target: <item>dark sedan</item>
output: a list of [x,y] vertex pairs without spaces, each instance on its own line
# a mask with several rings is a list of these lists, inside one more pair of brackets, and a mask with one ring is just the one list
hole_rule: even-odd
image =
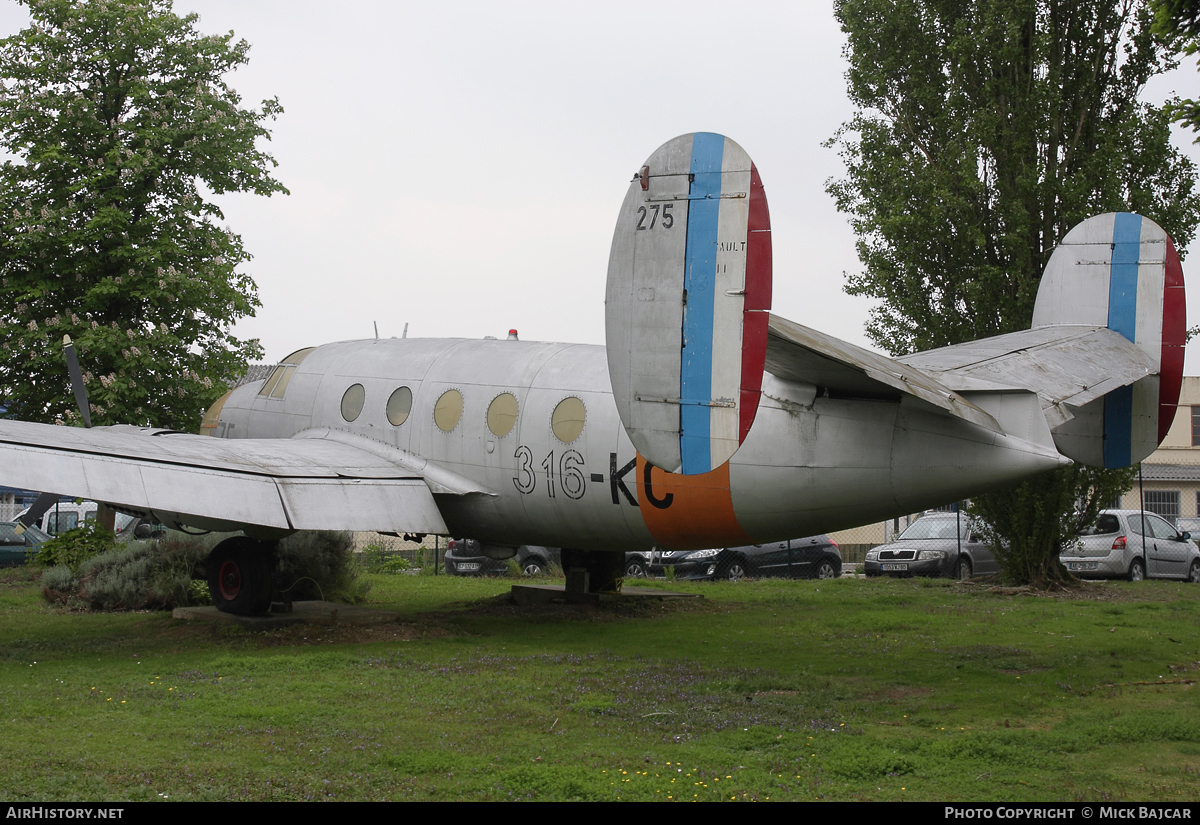
[[724,579],[735,580],[748,577],[833,578],[841,576],[842,560],[838,545],[826,534],[809,537],[754,545],[704,550],[655,552],[652,559],[642,554],[627,554],[627,576],[649,575],[654,576],[664,575],[667,567],[672,567],[675,579],[698,580]]
[[977,575],[996,573],[999,569],[997,561],[969,518],[948,513],[935,513],[920,517],[893,542],[869,550],[865,556],[864,571],[868,577],[884,575],[895,576],[937,576],[964,579]]
[[[470,539],[450,539],[444,559],[446,572],[455,575],[503,575],[509,571],[509,560],[496,560],[483,555],[476,540]],[[539,546],[523,545],[518,548],[515,558],[522,572],[527,576],[535,576],[547,574],[550,564],[561,565],[559,549]]]
[[0,566],[12,566],[25,564],[29,550],[52,538],[36,526],[29,527],[22,534],[18,535],[16,522],[0,522]]

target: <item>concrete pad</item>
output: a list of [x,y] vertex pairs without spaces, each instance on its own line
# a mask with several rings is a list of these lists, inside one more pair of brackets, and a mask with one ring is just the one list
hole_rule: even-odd
[[252,629],[268,629],[297,624],[321,624],[326,625],[341,624],[360,625],[379,624],[397,621],[400,614],[372,608],[353,606],[322,601],[298,601],[293,603],[291,613],[273,613],[261,616],[240,616],[222,612],[212,606],[175,608],[172,613],[173,618],[225,624],[235,624]]
[[558,602],[583,603],[611,603],[623,600],[650,599],[679,599],[702,598],[699,594],[682,593],[635,586],[624,586],[620,593],[567,593],[565,585],[522,585],[513,585],[511,592],[512,598],[518,605],[525,606]]

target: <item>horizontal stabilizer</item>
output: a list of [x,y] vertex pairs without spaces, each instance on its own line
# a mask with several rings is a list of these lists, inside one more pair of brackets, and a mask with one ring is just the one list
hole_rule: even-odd
[[888,399],[907,395],[924,401],[953,415],[996,432],[1004,432],[993,417],[938,380],[917,368],[862,348],[772,314],[769,321],[765,370],[780,378],[812,384],[834,396]]
[[[1104,327],[1063,325],[1041,327],[919,353],[898,359],[904,363],[934,375],[945,385],[959,392],[1017,389],[1029,390],[1037,393],[1045,410],[1063,405],[1080,407],[1120,387],[1130,385],[1156,371],[1156,364],[1135,344],[1116,332]],[[1047,413],[1053,427],[1074,416],[1061,408],[1059,414]]]
[[54,489],[138,512],[153,513],[163,521],[210,529],[232,530],[258,527],[286,531],[305,529],[370,530],[389,532],[445,533],[446,529],[430,486],[441,492],[491,492],[452,474],[403,451],[343,433],[327,438],[328,431],[315,431],[290,439],[225,439],[125,426],[85,429],[0,420],[0,459],[4,484],[29,489]]

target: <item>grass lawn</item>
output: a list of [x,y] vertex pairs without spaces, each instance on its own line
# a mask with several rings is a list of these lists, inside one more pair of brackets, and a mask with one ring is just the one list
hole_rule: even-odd
[[11,801],[400,799],[787,800],[910,800],[967,801],[1196,800],[1200,775],[1200,586],[1162,582],[1086,584],[1065,595],[1015,595],[947,581],[858,579],[647,585],[703,594],[704,599],[594,607],[516,608],[505,599],[513,580],[374,575],[371,602],[400,613],[399,622],[371,627],[308,627],[259,632],[177,621],[162,613],[72,614],[46,605],[27,570],[0,571],[0,797]]

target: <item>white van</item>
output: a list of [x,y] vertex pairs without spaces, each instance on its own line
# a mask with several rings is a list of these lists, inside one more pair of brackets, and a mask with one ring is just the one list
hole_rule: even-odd
[[[96,502],[88,500],[63,500],[52,506],[43,516],[38,526],[53,537],[96,519],[99,507]],[[131,531],[127,537],[125,532],[136,528],[142,520],[123,513],[117,513],[115,520],[115,531],[118,537],[122,539],[133,536]],[[24,515],[28,508],[17,515]]]

